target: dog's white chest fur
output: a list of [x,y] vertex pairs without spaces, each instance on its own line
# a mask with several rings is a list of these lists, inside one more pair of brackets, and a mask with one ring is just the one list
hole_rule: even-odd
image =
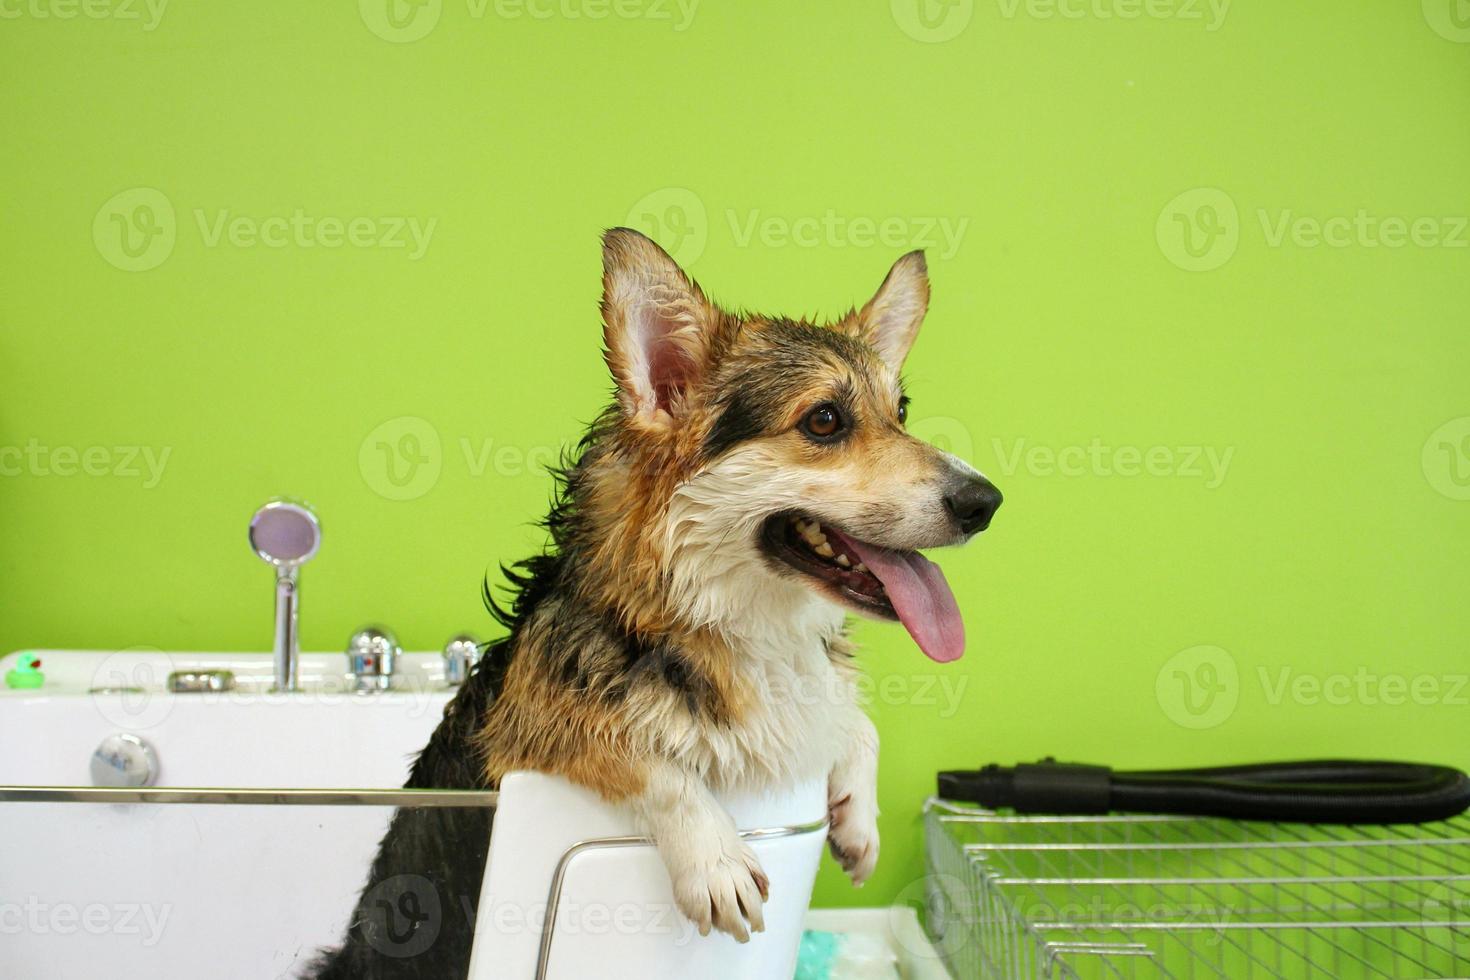
[[802,623],[801,628],[753,635],[738,647],[734,669],[739,687],[748,693],[738,711],[738,720],[725,723],[694,722],[673,736],[677,754],[715,789],[756,790],[771,789],[825,776],[842,753],[851,735],[853,713],[857,712],[851,680],[834,666],[827,645],[840,629],[841,615],[823,611],[821,616]]

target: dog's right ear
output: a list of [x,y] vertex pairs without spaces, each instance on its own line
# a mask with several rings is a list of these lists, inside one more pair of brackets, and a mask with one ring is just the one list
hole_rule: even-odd
[[603,288],[602,309],[606,361],[619,388],[619,403],[635,421],[663,429],[683,412],[690,389],[707,364],[709,335],[719,314],[697,286],[662,248],[636,230],[614,227],[603,235]]
[[894,264],[877,293],[857,315],[850,327],[862,339],[869,343],[895,373],[899,371],[916,336],[926,312],[930,293],[926,262],[923,252],[917,250],[903,256]]

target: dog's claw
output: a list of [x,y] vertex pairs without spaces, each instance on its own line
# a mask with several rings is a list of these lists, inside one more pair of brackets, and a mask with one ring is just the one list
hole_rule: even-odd
[[833,857],[849,876],[856,887],[861,887],[872,873],[877,861],[879,842],[876,806],[855,806],[852,793],[846,793],[835,799],[829,805],[830,825],[828,835],[829,848]]
[[713,928],[726,933],[741,943],[748,942],[752,932],[764,932],[763,903],[769,896],[769,880],[752,851],[745,844],[735,841],[733,854],[721,848],[714,859],[703,866],[688,868],[673,876],[675,897],[680,910],[694,922],[701,936],[708,936]]
[[752,871],[754,879],[759,891],[762,900],[769,900],[769,878],[757,865]]

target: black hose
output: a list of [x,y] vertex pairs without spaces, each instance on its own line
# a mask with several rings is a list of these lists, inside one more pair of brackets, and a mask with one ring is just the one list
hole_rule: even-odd
[[1292,822],[1356,824],[1418,823],[1446,819],[1470,809],[1470,775],[1449,767],[1397,762],[1330,760],[1273,763],[1194,769],[1115,772],[1106,767],[1045,761],[1002,768],[994,763],[976,771],[945,771],[938,775],[939,796],[994,807],[1010,807],[1021,813],[1096,814],[1115,812],[1174,814]]

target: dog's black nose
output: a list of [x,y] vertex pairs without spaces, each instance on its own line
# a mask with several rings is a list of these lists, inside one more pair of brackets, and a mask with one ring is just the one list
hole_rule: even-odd
[[972,534],[986,529],[1003,500],[1002,493],[992,484],[980,476],[967,480],[950,491],[944,498],[945,506],[954,517],[965,534]]

